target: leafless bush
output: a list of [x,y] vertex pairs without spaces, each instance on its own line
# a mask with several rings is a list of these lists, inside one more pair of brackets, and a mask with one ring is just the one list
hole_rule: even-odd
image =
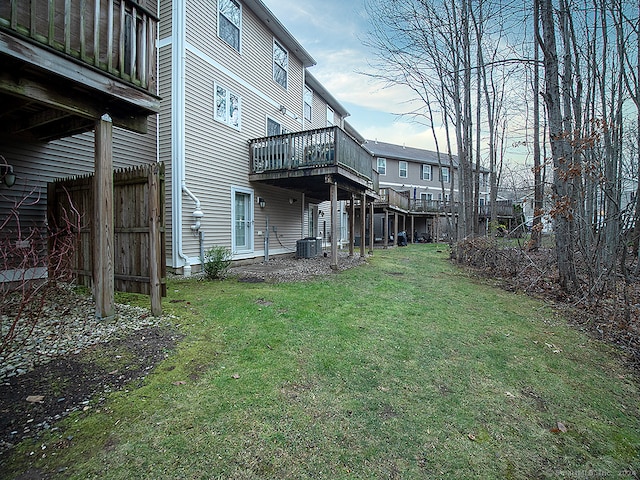
[[68,194],[70,209],[62,208],[60,217],[51,226],[23,225],[21,212],[40,204],[41,198],[38,189],[33,189],[11,205],[6,216],[0,224],[0,324],[0,354],[19,346],[30,336],[40,317],[47,296],[56,286],[56,282],[68,282],[72,280],[72,262],[80,229],[80,215],[73,205]]

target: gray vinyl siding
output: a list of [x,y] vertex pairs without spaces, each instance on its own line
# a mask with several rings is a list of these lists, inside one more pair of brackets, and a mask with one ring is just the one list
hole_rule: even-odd
[[[380,186],[393,188],[397,190],[404,190],[411,189],[410,195],[413,199],[413,188],[416,187],[416,196],[419,200],[421,193],[429,193],[433,194],[433,199],[438,201],[438,194],[442,193],[440,179],[440,170],[438,165],[432,165],[432,181],[422,180],[422,167],[423,163],[407,160],[407,178],[399,177],[399,163],[401,160],[393,158],[386,158],[386,175],[380,175]],[[446,195],[450,192],[451,181],[454,181],[456,172],[450,170],[450,182],[444,182]],[[380,157],[373,157],[373,166],[377,169],[377,159]],[[454,184],[454,191],[456,189]]]
[[171,126],[172,122],[171,113],[172,109],[171,104],[172,99],[171,92],[171,59],[172,45],[170,44],[159,50],[159,77],[158,75],[159,94],[161,98],[159,118],[158,139],[158,152],[159,160],[165,164],[165,248],[168,264],[171,264],[172,250],[171,251],[172,213],[171,193],[172,183],[172,155]]
[[[215,245],[232,247],[232,189],[237,187],[253,191],[254,201],[259,197],[265,198],[267,206],[263,210],[254,203],[254,257],[262,256],[266,215],[278,233],[271,231],[270,253],[295,252],[295,241],[302,236],[302,196],[297,193],[264,185],[249,183],[249,139],[265,136],[267,117],[271,117],[290,131],[301,130],[303,85],[303,64],[289,51],[288,89],[281,88],[272,78],[272,54],[273,34],[244,4],[242,11],[241,52],[236,51],[217,36],[217,2],[213,0],[204,4],[200,2],[186,2],[185,100],[184,141],[186,186],[198,199],[204,215],[201,221],[205,249]],[[162,98],[159,147],[159,156],[167,165],[167,253],[171,252],[170,220],[172,200],[170,159],[175,161],[171,137],[171,46],[160,50],[160,94]],[[222,86],[240,97],[240,130],[214,119],[214,83]],[[182,193],[182,250],[188,257],[195,258],[199,256],[199,237],[192,232],[194,200]],[[288,109],[284,116],[279,110],[281,104]],[[296,203],[289,204],[289,198],[296,198]]]
[[[47,198],[47,183],[56,179],[89,174],[94,171],[94,134],[90,132],[46,143],[20,143],[4,142],[0,144],[0,152],[13,167],[17,178],[16,183],[11,189],[0,185],[0,194],[4,197],[0,205],[0,215],[4,218],[12,206],[27,198],[19,210],[21,226],[26,227],[41,227],[45,225]],[[149,163],[156,161],[155,116],[149,118],[149,133],[145,135],[133,133],[116,127],[113,132],[113,168],[121,168]]]
[[161,0],[159,7],[159,18],[160,20],[158,28],[158,38],[163,39],[171,36],[172,32],[172,14],[173,0]]

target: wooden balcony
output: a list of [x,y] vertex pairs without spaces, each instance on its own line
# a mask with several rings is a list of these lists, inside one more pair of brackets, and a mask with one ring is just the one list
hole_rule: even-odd
[[325,200],[329,198],[329,187],[334,181],[339,183],[342,198],[349,198],[349,193],[363,193],[372,194],[378,190],[379,175],[372,167],[372,155],[351,137],[337,126],[322,129],[305,131],[255,139],[250,141],[250,181],[262,182],[303,192],[311,198],[318,200]]
[[452,209],[454,214],[458,214],[458,202],[451,203],[440,200],[436,200],[416,199],[411,202],[411,209],[412,213],[438,214],[451,213]]
[[0,115],[0,132],[5,135],[48,140],[92,129],[96,119],[106,112],[111,116],[115,125],[135,131],[146,132],[146,116],[159,111],[159,99],[156,95],[156,51],[155,46],[158,18],[132,0],[5,0],[0,3],[0,100],[4,107]]
[[382,188],[379,192],[380,197],[375,201],[374,206],[376,207],[387,208],[404,212],[409,212],[410,203],[408,195],[406,192],[399,192],[390,188]]

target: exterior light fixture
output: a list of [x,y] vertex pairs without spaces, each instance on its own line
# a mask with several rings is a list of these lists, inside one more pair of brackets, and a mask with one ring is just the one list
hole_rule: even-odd
[[295,204],[293,203],[297,202],[297,199],[292,197],[290,198],[289,199],[289,203],[291,204]]
[[266,204],[265,199],[261,197],[258,197],[258,203],[261,209],[265,208]]
[[8,187],[12,187],[15,183],[16,177],[13,171],[13,166],[6,164],[0,166],[0,181]]
[[285,106],[283,105],[281,105],[279,109],[279,110],[283,115],[286,114],[287,110]]

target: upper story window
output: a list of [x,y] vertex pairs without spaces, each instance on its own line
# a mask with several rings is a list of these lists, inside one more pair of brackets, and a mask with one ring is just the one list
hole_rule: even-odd
[[326,113],[326,118],[327,126],[333,126],[334,124],[334,111],[331,107],[327,106]]
[[288,53],[274,38],[273,47],[273,79],[284,88],[287,89],[288,79]]
[[432,166],[423,164],[422,167],[422,180],[429,181],[433,180],[432,179]]
[[379,174],[382,175],[386,175],[386,159],[384,158],[378,158],[377,161],[377,169]]
[[407,178],[408,166],[407,162],[405,161],[399,161],[399,177],[402,178]]
[[218,0],[218,36],[239,52],[240,48],[241,18],[241,5],[235,0]]
[[240,131],[241,98],[226,88],[220,85],[214,84],[215,98],[215,107],[214,116],[215,120],[226,124]]
[[313,94],[312,90],[305,86],[304,97],[304,118],[309,121],[313,120],[312,119],[312,108]]
[[450,172],[449,167],[441,167],[440,172],[441,181],[445,183],[449,183],[450,181]]

